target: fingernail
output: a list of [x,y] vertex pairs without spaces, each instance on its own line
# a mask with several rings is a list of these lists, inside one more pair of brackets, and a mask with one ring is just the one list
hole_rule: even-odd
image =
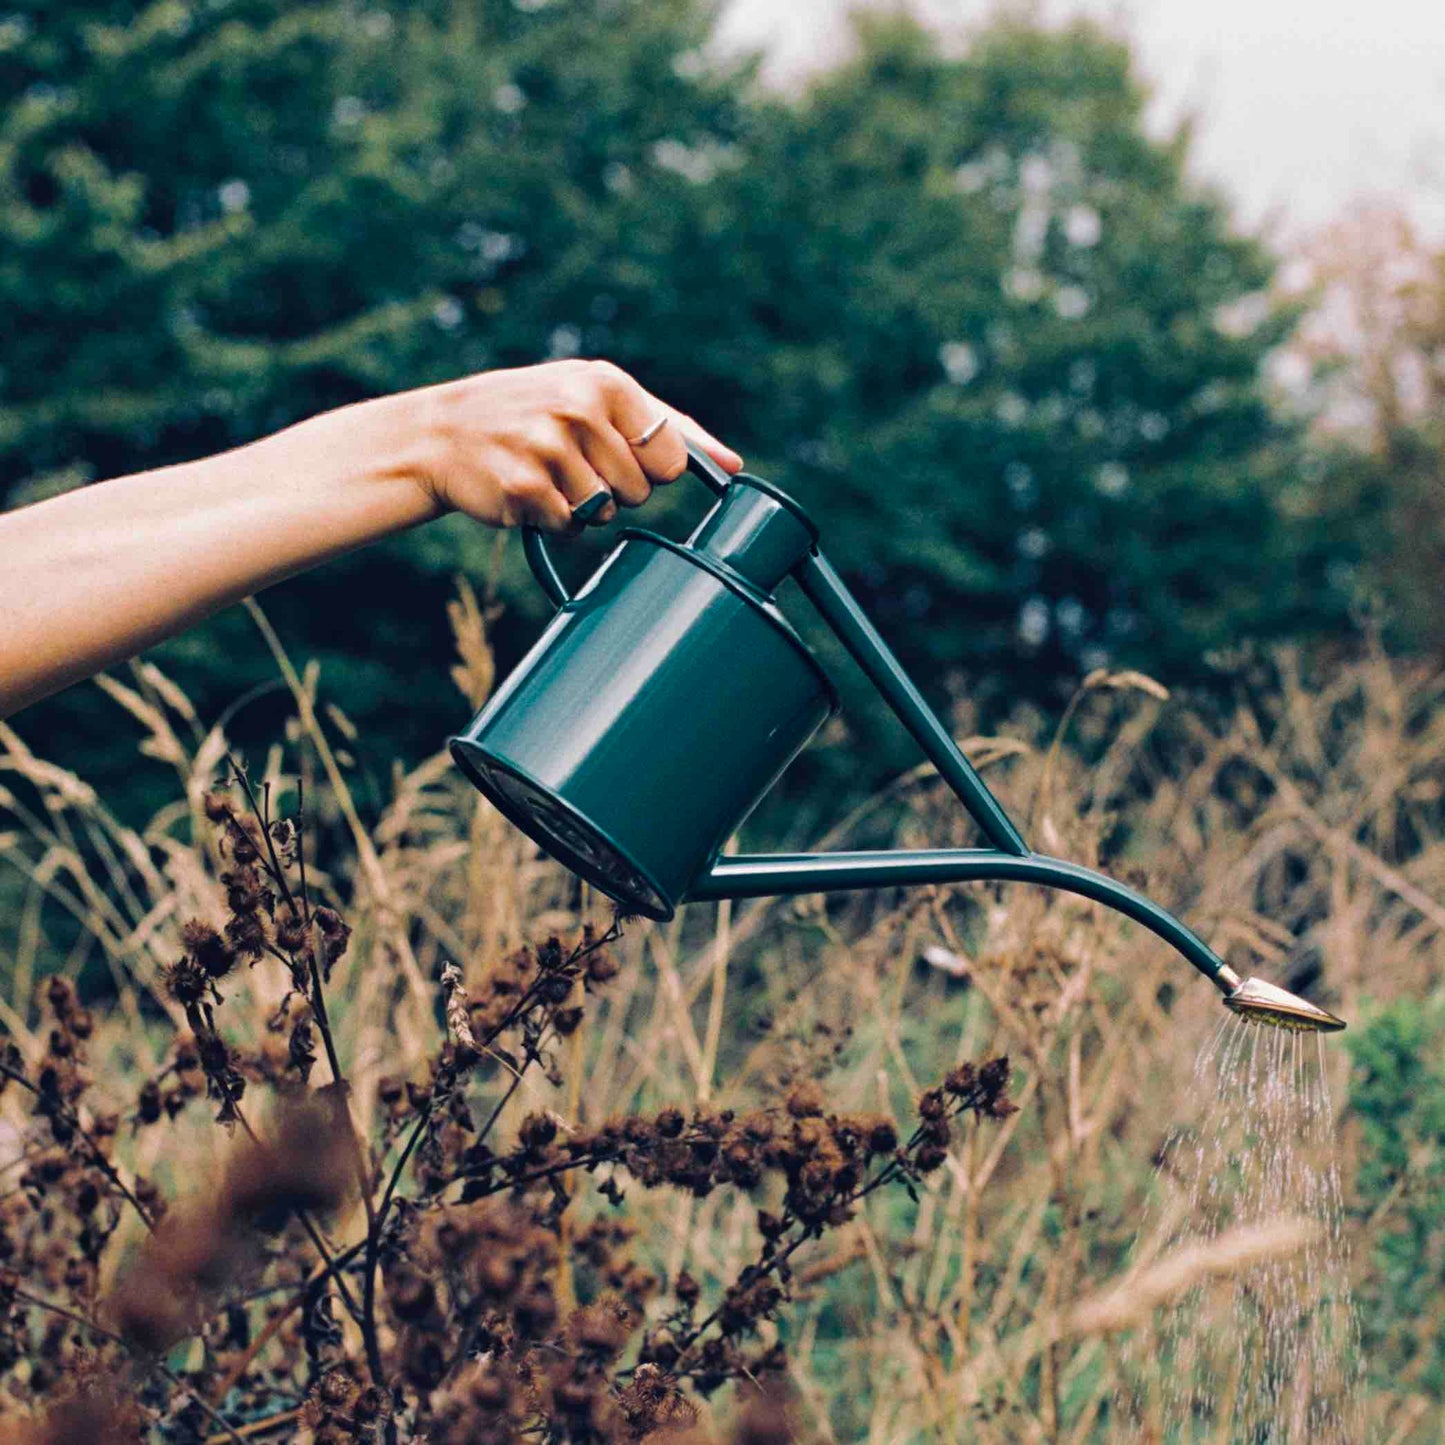
[[608,521],[615,513],[612,496],[608,490],[602,488],[572,509],[573,519],[584,525]]

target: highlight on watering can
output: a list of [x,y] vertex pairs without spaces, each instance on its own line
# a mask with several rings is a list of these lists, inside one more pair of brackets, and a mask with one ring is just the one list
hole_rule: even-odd
[[[1226,1007],[1247,1021],[1298,1031],[1340,1031],[1345,1021],[1272,982],[1239,976],[1197,934],[1156,902],[1093,869],[1034,853],[819,549],[819,529],[796,501],[768,481],[745,473],[732,478],[690,446],[688,470],[714,494],[714,504],[683,545],[645,529],[628,528],[605,561],[575,595],[562,581],[542,531],[528,530],[524,544],[536,580],[559,610],[526,657],[450,747],[457,765],[502,813],[556,859],[629,911],[665,921],[682,902],[976,881],[1022,881],[1072,892],[1117,910],[1161,937],[1221,991]],[[721,848],[839,703],[833,684],[775,601],[775,589],[787,577],[796,583],[975,821],[990,847],[720,857]],[[728,767],[699,767],[718,747],[720,717],[727,717]]]

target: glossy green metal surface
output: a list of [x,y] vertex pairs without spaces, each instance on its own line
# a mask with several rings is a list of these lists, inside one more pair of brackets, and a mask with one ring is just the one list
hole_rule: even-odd
[[795,503],[761,480],[745,475],[734,480],[723,502],[711,510],[687,542],[689,547],[722,564],[767,595],[809,555],[817,541],[816,529]]
[[1217,983],[1225,965],[1191,929],[1147,897],[1095,871],[1065,861],[1035,854],[1017,856],[990,849],[948,849],[889,852],[858,852],[730,857],[721,859],[688,893],[691,900],[771,896],[903,886],[989,881],[1022,881],[1060,889],[1107,905],[1140,923],[1172,946],[1209,979]]
[[714,560],[647,533],[629,533],[595,576],[561,611],[474,722],[451,745],[455,760],[504,813],[574,870],[629,908],[655,918],[669,917],[690,883],[704,872],[725,841],[837,703],[828,680],[776,607]]

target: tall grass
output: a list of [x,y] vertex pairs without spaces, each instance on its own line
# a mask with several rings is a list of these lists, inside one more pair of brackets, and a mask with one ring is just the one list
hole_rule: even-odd
[[[613,947],[617,974],[589,1000],[584,1024],[549,1044],[544,1066],[478,1083],[478,1109],[500,1106],[496,1137],[509,1141],[529,1116],[583,1136],[622,1116],[771,1110],[808,1079],[821,1083],[830,1113],[894,1119],[906,1137],[925,1089],[967,1061],[1008,1056],[1015,1114],[960,1120],[941,1166],[867,1195],[790,1259],[787,1299],[756,1322],[758,1348],[784,1344],[794,1432],[828,1442],[1110,1440],[1125,1335],[1145,1344],[1194,1264],[1132,1249],[1157,1154],[1172,1127],[1201,1105],[1189,1092],[1194,1054],[1218,1018],[1218,996],[1154,939],[1108,911],[1060,894],[971,886],[685,909],[671,924],[626,923]],[[1315,677],[1287,653],[1257,668],[1229,717],[1205,720],[1133,674],[1090,678],[1056,737],[1024,721],[1008,737],[967,739],[968,750],[1039,848],[1123,875],[1187,917],[1234,966],[1306,991],[1354,1022],[1382,1001],[1440,993],[1445,901],[1445,680],[1373,656]],[[477,999],[523,945],[610,922],[610,906],[546,860],[436,758],[393,778],[385,806],[370,816],[351,788],[346,720],[327,710],[317,669],[294,664],[257,613],[294,702],[295,724],[266,758],[249,758],[249,782],[277,818],[305,811],[307,887],[343,912],[353,932],[324,992],[356,1132],[390,1168],[398,1156],[386,1116],[389,1079],[429,1079],[447,1037],[445,967]],[[39,985],[51,975],[105,980],[88,1017],[83,1123],[103,1107],[132,1111],[144,1079],[163,1078],[190,1023],[168,980],[188,920],[226,915],[205,799],[226,776],[228,743],[156,668],[100,682],[133,724],[140,750],[175,771],[175,798],[140,829],[117,820],[92,788],[0,726],[0,856],[20,885],[0,956],[0,1020],[28,1068],[45,1058],[53,1022]],[[691,1278],[708,1308],[759,1259],[758,1202],[746,1189],[645,1188],[619,1181],[620,1204],[578,1187],[558,1217],[560,1307],[585,1299],[568,1248],[598,1215],[627,1219],[638,1264],[668,1285]],[[203,1180],[226,1178],[237,1146],[204,1099],[186,1097],[166,1129],[118,1127],[104,1149],[117,1174],[185,1207]],[[970,841],[959,807],[922,768],[856,811],[825,843],[891,836],[900,846]],[[70,1320],[23,1319],[30,1354],[74,1363],[97,1342],[85,1333],[144,1252],[141,1211],[124,1209]],[[229,1047],[248,1059],[277,1052],[274,1019],[294,981],[270,958],[227,975],[215,1024]],[[40,1196],[33,1164],[45,1146],[30,1095],[10,1088],[0,1100],[7,1235]],[[1424,1442],[1445,1435],[1445,1403],[1401,1374],[1367,1379],[1372,1438]],[[478,608],[457,607],[459,688],[477,703],[493,678]],[[1272,1234],[1220,1240],[1206,1266],[1216,1277],[1300,1240],[1287,1220]],[[57,1387],[24,1359],[9,1364],[14,1419],[36,1421]],[[1352,1222],[1358,1295],[1392,1222],[1389,1200]],[[212,1336],[174,1342],[161,1363],[182,1382],[224,1347]],[[329,1247],[365,1235],[368,1222],[355,1196],[315,1225]],[[365,1344],[343,1312],[333,1347],[360,1381]],[[1362,1144],[1347,1110],[1339,1138],[1349,1207]],[[280,1327],[244,1368],[282,1372],[290,1336]],[[1330,1042],[1325,1053],[1337,1102],[1348,1095],[1348,1055]],[[244,1304],[246,1339],[265,1331],[275,1305],[265,1296]],[[395,1352],[403,1327],[382,1313],[376,1350]],[[161,1438],[232,1438],[208,1419]],[[315,1262],[315,1240],[291,1227],[300,1274]],[[702,1408],[704,1425],[736,1412],[726,1390]],[[1222,1420],[1201,1422],[1201,1439],[1232,1439]],[[207,1402],[223,1417],[235,1393]],[[421,1186],[403,1170],[401,1196]]]

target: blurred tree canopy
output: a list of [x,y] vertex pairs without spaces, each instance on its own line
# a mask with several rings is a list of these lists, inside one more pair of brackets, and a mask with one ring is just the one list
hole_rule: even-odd
[[[1185,681],[1230,642],[1327,629],[1344,604],[1325,567],[1338,522],[1321,518],[1298,427],[1270,414],[1260,364],[1296,319],[1265,301],[1272,259],[1184,176],[1185,138],[1150,140],[1126,44],[1084,24],[1053,32],[1000,20],[955,56],[910,21],[863,24],[856,58],[785,99],[704,49],[715,7],[700,0],[432,0],[391,7],[348,0],[159,0],[147,6],[52,0],[9,7],[0,28],[0,498],[12,506],[58,489],[231,446],[328,406],[473,370],[570,354],[608,355],[714,428],[818,512],[829,550],[934,696],[959,674],[995,709],[1020,696],[1052,705],[1084,670],[1116,661]],[[457,573],[486,571],[489,541],[455,519],[275,588],[265,604],[294,654],[321,658],[328,692],[362,726],[377,757],[430,750],[466,710],[446,677],[450,643],[442,604]],[[212,715],[274,673],[246,616],[234,610],[163,649],[162,658]],[[61,730],[101,768],[124,757],[83,689],[37,708],[26,729]],[[512,547],[504,573],[503,661],[516,654],[541,612]],[[653,516],[697,506],[676,490]]]
[[1321,480],[1315,501],[1325,510],[1354,519],[1356,533],[1370,541],[1354,555],[1339,547],[1333,563],[1394,650],[1445,656],[1445,618],[1438,601],[1445,574],[1445,250],[1424,240],[1406,217],[1393,210],[1370,207],[1326,231],[1303,258],[1315,303],[1291,347],[1310,363],[1307,408],[1319,417],[1314,440]]

